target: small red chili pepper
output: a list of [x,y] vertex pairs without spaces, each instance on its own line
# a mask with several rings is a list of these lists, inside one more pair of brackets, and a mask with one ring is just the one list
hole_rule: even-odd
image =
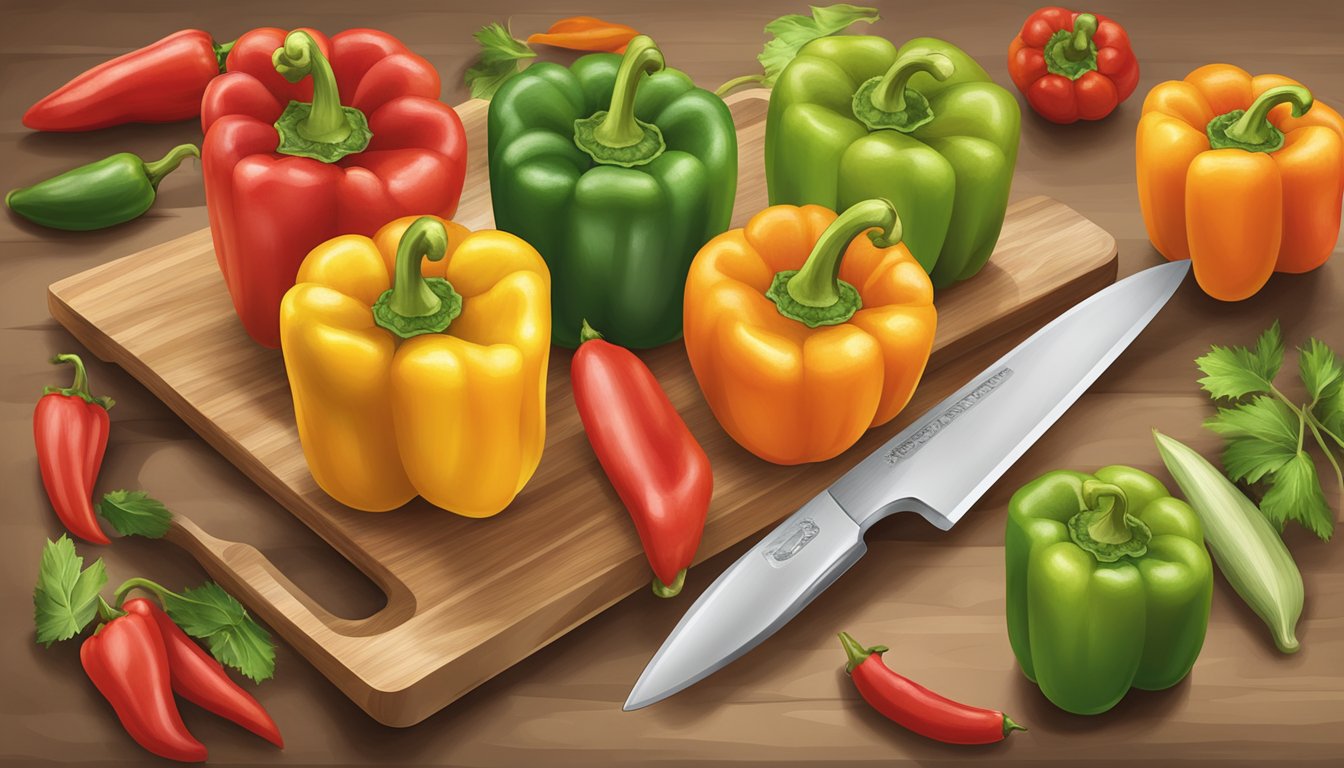
[[40,472],[46,492],[59,519],[71,533],[91,543],[108,544],[109,540],[100,528],[92,502],[94,485],[106,448],[110,424],[108,411],[115,403],[108,397],[93,397],[89,391],[85,366],[76,354],[60,354],[51,361],[56,364],[70,363],[75,366],[74,383],[68,388],[46,387],[34,411],[34,436]]
[[1045,119],[1061,124],[1103,119],[1132,94],[1139,80],[1139,65],[1124,29],[1114,21],[1098,14],[1078,13],[1059,7],[1046,7],[1038,10],[1027,19],[1010,45],[1008,56],[1009,74],[1032,108]]
[[663,598],[678,594],[701,538],[714,483],[708,458],[644,362],[628,350],[604,341],[585,321],[571,365],[571,382],[577,407],[588,439],[606,474],[632,517],[655,577],[652,591]]
[[970,745],[994,743],[1003,740],[1012,730],[1027,730],[1000,711],[968,706],[951,700],[933,692],[893,671],[882,662],[881,655],[889,649],[884,645],[865,649],[847,633],[841,632],[839,637],[849,658],[846,669],[863,699],[887,718],[916,733],[945,743]]
[[172,695],[168,658],[159,629],[150,617],[132,613],[117,617],[102,626],[82,644],[80,651],[81,662],[89,678],[113,707],[127,733],[145,749],[159,756],[183,762],[202,762],[208,757],[206,747],[191,735],[182,720]]
[[204,91],[211,80],[225,70],[225,60],[233,43],[216,44],[208,33],[198,30],[184,30],[103,63],[79,75],[29,108],[22,120],[24,125],[33,130],[67,132],[92,130],[128,123],[159,123],[186,120],[199,115]]
[[156,603],[142,597],[125,601],[122,610],[151,619],[157,626],[165,646],[173,691],[178,695],[217,715],[237,724],[281,748],[285,745],[279,729],[261,704],[230,677],[221,664],[189,637]]

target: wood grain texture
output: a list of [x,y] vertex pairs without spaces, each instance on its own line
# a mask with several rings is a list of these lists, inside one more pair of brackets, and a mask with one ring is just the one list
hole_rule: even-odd
[[[205,229],[51,285],[51,313],[99,357],[125,367],[243,472],[348,558],[387,593],[387,607],[367,619],[352,621],[331,616],[246,542],[222,541],[187,515],[179,515],[173,536],[364,709],[385,725],[410,726],[649,582],[648,568],[633,528],[586,442],[569,390],[569,351],[555,350],[548,373],[546,449],[539,470],[508,510],[481,522],[442,512],[419,500],[391,514],[367,514],[345,508],[316,487],[303,458],[280,354],[249,343],[236,320]],[[1114,238],[1063,204],[1039,196],[1013,204],[994,255],[981,276],[940,294],[938,331],[925,387],[938,390],[960,386],[964,377],[940,373],[939,365],[1028,324],[1035,327],[1115,278]],[[802,468],[778,467],[755,458],[732,442],[717,425],[697,387],[680,342],[642,355],[709,454],[715,473],[715,492],[698,558],[709,558],[792,511],[798,498],[814,495],[919,413],[918,409],[868,435],[857,447],[833,461]],[[742,162],[733,224],[740,225],[767,204],[762,159],[768,90],[752,90],[730,96]],[[458,108],[467,131],[470,163],[458,220],[476,229],[492,226],[484,151],[487,103],[473,100]],[[125,298],[138,290],[147,299],[130,303]]]

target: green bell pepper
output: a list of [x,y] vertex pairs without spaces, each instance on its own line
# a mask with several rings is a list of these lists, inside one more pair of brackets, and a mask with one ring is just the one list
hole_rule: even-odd
[[1020,136],[1020,110],[1012,94],[997,85],[969,55],[947,42],[930,38],[913,39],[898,50],[889,40],[873,36],[839,36],[818,39],[806,45],[781,74],[771,94],[766,133],[766,170],[770,204],[819,204],[840,212],[865,199],[886,198],[895,204],[905,226],[903,241],[939,289],[973,276],[990,258],[1004,219]]
[[496,227],[522,237],[541,253],[552,273],[553,341],[564,347],[576,348],[584,321],[603,329],[608,340],[625,347],[650,348],[681,336],[684,283],[692,260],[702,245],[727,229],[731,217],[737,181],[737,143],[731,112],[719,97],[695,86],[683,72],[664,68],[663,56],[652,40],[640,35],[630,42],[624,55],[598,54],[581,57],[569,69],[552,63],[537,63],[507,81],[490,103],[488,118],[489,171]]
[[1006,536],[1007,622],[1010,642],[1022,670],[1057,707],[1078,714],[1097,714],[1112,708],[1132,686],[1150,691],[1172,687],[1187,675],[1200,652],[1208,625],[1213,573],[1197,514],[1184,502],[1173,498],[1159,480],[1143,471],[1121,466],[1108,466],[1091,475],[1069,471],[1050,472],[1019,489],[1010,500]]

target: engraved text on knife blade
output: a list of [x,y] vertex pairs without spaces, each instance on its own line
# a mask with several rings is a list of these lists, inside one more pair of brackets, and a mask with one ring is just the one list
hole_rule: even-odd
[[943,429],[988,397],[1013,375],[1012,368],[1004,367],[987,378],[964,397],[930,419],[910,438],[889,450],[885,457],[888,464],[895,465],[913,455]]

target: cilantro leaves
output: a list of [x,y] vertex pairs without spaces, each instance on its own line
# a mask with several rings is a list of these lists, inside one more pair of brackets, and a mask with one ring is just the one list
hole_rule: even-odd
[[99,593],[108,580],[102,559],[97,559],[86,569],[83,565],[83,558],[77,555],[72,540],[63,534],[56,542],[48,540],[43,550],[37,583],[34,593],[35,622],[37,629],[37,640],[48,647],[55,642],[68,639],[78,634],[92,621],[98,610]]
[[821,7],[810,6],[811,15],[790,14],[779,17],[766,25],[765,32],[772,36],[757,58],[764,70],[762,74],[746,75],[728,80],[715,91],[716,95],[723,96],[739,86],[750,84],[773,87],[778,77],[806,44],[816,39],[839,33],[858,22],[873,23],[880,18],[876,8],[857,6],[844,3]]
[[535,57],[536,53],[529,48],[525,42],[514,38],[508,28],[497,22],[481,28],[473,36],[481,44],[481,54],[476,63],[466,71],[465,79],[473,98],[490,99],[509,78],[520,71],[520,60]]
[[168,532],[172,516],[163,504],[142,491],[117,490],[105,494],[97,506],[98,514],[107,520],[119,534],[128,536],[135,535],[151,538],[161,538]]
[[1214,400],[1234,400],[1232,407],[1222,407],[1204,426],[1228,439],[1223,456],[1224,468],[1233,480],[1268,485],[1259,505],[1263,514],[1281,527],[1289,520],[1299,523],[1325,541],[1332,537],[1335,521],[1322,490],[1315,460],[1307,450],[1314,441],[1331,467],[1344,494],[1344,472],[1334,454],[1344,449],[1344,359],[1317,338],[1298,348],[1298,370],[1309,401],[1300,405],[1294,403],[1273,384],[1284,364],[1285,347],[1278,321],[1257,339],[1254,348],[1214,346],[1195,362],[1205,376],[1198,381]]
[[204,640],[215,658],[224,664],[236,669],[257,683],[274,676],[275,652],[269,636],[249,615],[243,606],[214,582],[208,582],[201,586],[185,590],[180,594],[165,592],[162,597],[166,612],[187,634]]

